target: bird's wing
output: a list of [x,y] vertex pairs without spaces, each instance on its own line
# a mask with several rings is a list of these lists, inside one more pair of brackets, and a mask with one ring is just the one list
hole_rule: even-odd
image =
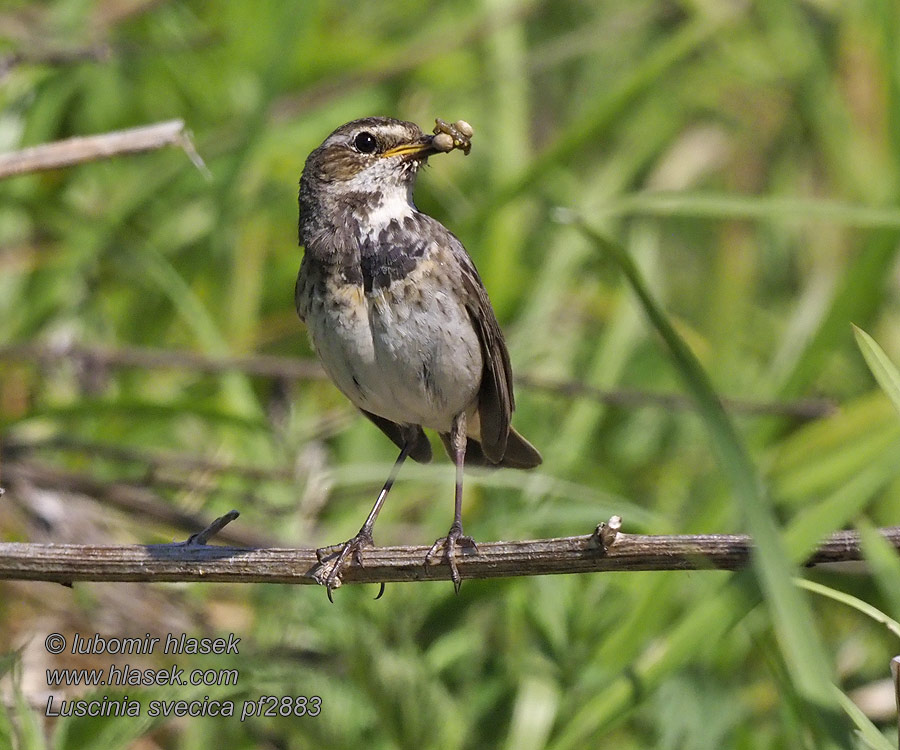
[[308,283],[307,254],[304,255],[299,271],[294,290],[295,308],[300,319],[305,324],[306,322],[306,303],[307,291],[306,286]]
[[360,408],[362,413],[370,420],[401,449],[409,442],[410,446],[409,457],[420,463],[427,463],[431,461],[432,455],[431,445],[420,425],[401,425]]
[[455,243],[453,250],[461,266],[464,295],[468,312],[480,342],[483,362],[482,378],[478,398],[478,408],[481,430],[481,444],[484,455],[493,463],[500,463],[505,455],[514,405],[511,364],[503,336],[486,291],[473,263],[457,238],[451,235]]

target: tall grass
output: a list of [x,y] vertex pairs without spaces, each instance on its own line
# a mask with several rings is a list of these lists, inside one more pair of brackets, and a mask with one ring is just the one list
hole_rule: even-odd
[[[383,113],[419,122],[463,117],[476,129],[472,154],[437,156],[418,181],[417,204],[456,232],[473,256],[498,311],[516,371],[591,384],[693,392],[701,412],[616,408],[519,388],[515,424],[546,456],[538,474],[473,475],[465,497],[466,530],[482,540],[586,533],[612,512],[622,512],[627,532],[753,532],[761,547],[753,571],[606,574],[465,583],[457,597],[449,584],[393,585],[378,602],[368,588],[343,587],[332,607],[319,589],[283,586],[77,587],[71,592],[0,583],[0,651],[42,640],[49,628],[235,632],[243,638],[240,658],[186,657],[178,666],[239,668],[236,702],[264,694],[322,696],[318,719],[54,720],[47,745],[62,748],[135,746],[138,736],[165,748],[303,746],[576,748],[588,742],[623,748],[885,747],[897,739],[894,720],[868,703],[852,709],[857,689],[885,678],[898,643],[865,606],[900,620],[899,561],[872,529],[896,523],[900,507],[900,421],[856,346],[852,323],[871,333],[886,361],[900,361],[897,284],[900,69],[896,35],[900,12],[892,2],[720,4],[490,0],[457,3],[195,2],[134,4],[57,0],[49,4],[7,3],[0,10],[0,54],[110,43],[110,58],[59,65],[27,60],[0,76],[0,150],[181,116],[214,176],[210,183],[175,149],[0,182],[0,344],[37,340],[312,356],[291,298],[301,252],[296,245],[296,188],[304,158],[335,126],[355,117]],[[287,545],[332,544],[357,530],[394,449],[365,419],[337,432],[321,429],[324,419],[350,417],[347,403],[328,382],[307,382],[284,395],[275,384],[237,374],[213,378],[182,372],[109,372],[94,382],[65,363],[48,369],[0,361],[0,429],[5,439],[36,440],[57,434],[142,449],[173,450],[262,466],[297,466],[296,484],[192,476],[192,488],[172,486],[132,465],[44,450],[30,457],[108,478],[154,484],[172,504],[213,514],[239,506],[242,522]],[[377,543],[426,543],[445,531],[452,511],[453,467],[440,463],[401,474],[375,530]],[[818,536],[853,525],[863,530],[871,574],[802,571],[805,578],[845,597],[839,601],[794,589],[796,567]],[[1,674],[0,745],[41,747],[35,687],[17,668]],[[762,398],[826,395],[839,400],[839,414],[816,422],[724,415],[714,394]],[[165,541],[179,534],[67,496],[104,540]],[[643,306],[616,261],[576,228],[554,221],[555,208],[567,207],[635,260]],[[0,506],[0,540],[38,535],[15,499]],[[650,300],[657,326],[643,315]]]

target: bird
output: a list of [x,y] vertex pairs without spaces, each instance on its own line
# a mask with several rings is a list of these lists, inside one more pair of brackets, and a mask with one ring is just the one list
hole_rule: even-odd
[[404,460],[429,463],[433,451],[423,428],[436,431],[456,468],[453,522],[446,536],[436,540],[426,555],[425,564],[436,564],[442,552],[457,594],[462,581],[456,560],[457,550],[477,555],[475,540],[462,532],[463,467],[474,466],[530,469],[542,463],[540,452],[511,426],[514,401],[511,363],[502,332],[482,280],[461,241],[439,221],[418,210],[412,198],[417,175],[430,156],[457,148],[468,153],[473,130],[464,120],[451,124],[437,118],[434,134],[426,134],[417,124],[388,117],[365,117],[339,126],[306,159],[299,185],[299,241],[304,250],[295,289],[296,308],[325,371],[340,391],[401,450],[359,533],[345,542],[316,550],[320,568],[317,581],[326,586],[329,600],[351,558],[362,567],[362,550],[373,545],[372,528]]

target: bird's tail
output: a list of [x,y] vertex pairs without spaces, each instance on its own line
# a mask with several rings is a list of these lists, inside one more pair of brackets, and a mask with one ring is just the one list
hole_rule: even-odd
[[[505,454],[499,463],[493,463],[485,456],[480,442],[475,438],[469,436],[467,440],[465,462],[465,466],[474,466],[490,468],[504,468],[527,469],[533,468],[542,463],[542,457],[535,447],[514,429],[510,427]],[[453,459],[453,451],[449,434],[441,433],[440,436],[449,456]]]
[[505,467],[523,469],[534,468],[542,463],[542,456],[532,444],[514,429],[510,428],[506,449],[503,459],[499,465]]

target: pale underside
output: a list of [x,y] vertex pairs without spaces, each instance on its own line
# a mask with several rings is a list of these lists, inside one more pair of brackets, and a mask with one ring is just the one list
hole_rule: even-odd
[[[464,410],[471,417],[469,435],[477,436],[477,399],[483,368],[480,344],[466,308],[447,286],[441,265],[425,256],[408,276],[394,281],[388,287],[366,292],[359,285],[345,284],[338,288],[329,305],[313,305],[308,311],[307,323],[312,341],[328,373],[340,390],[358,407],[399,424],[416,424],[442,432],[449,432],[453,418]],[[435,291],[422,294],[423,285]],[[424,285],[429,277],[438,283]]]

